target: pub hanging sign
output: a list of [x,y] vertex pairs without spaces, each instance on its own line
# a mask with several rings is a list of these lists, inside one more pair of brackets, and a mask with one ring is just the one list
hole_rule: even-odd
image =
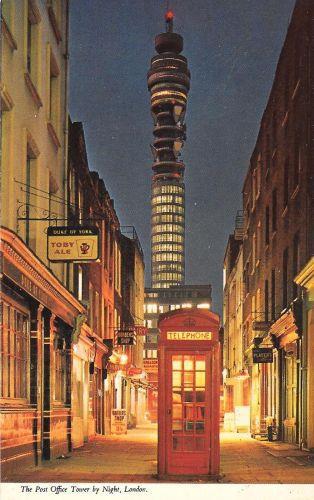
[[271,348],[253,348],[253,363],[272,363],[273,361],[273,349]]
[[135,345],[135,342],[134,329],[126,329],[124,330],[118,330],[117,333],[117,345],[124,345],[126,346]]
[[92,226],[60,227],[54,226],[47,229],[47,252],[48,260],[52,262],[82,262],[95,261],[99,259],[99,228]]

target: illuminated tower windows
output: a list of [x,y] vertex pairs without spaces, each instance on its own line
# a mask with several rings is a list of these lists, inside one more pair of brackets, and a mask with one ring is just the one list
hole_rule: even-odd
[[190,84],[190,73],[187,66],[187,59],[180,54],[183,48],[183,40],[181,36],[172,32],[173,13],[169,10],[166,14],[167,32],[156,36],[155,47],[158,54],[151,59],[151,67],[148,73],[148,85],[151,95],[151,110],[154,121],[154,140],[151,147],[154,158],[151,202],[152,212],[151,223],[152,287],[159,288],[167,288],[171,286],[184,284],[185,274],[185,204],[184,163],[179,159],[186,136],[186,129],[184,121],[186,108],[187,96]]

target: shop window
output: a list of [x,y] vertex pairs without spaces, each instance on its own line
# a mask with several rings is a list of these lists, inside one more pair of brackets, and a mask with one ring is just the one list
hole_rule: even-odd
[[30,341],[29,334],[29,326],[30,322],[29,315],[3,300],[0,304],[0,325],[1,347],[1,397],[8,398],[28,399],[28,392],[29,382],[28,377],[29,355],[29,345]]

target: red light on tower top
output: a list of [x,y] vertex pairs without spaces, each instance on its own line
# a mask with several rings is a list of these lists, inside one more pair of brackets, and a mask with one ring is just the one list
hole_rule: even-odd
[[166,24],[166,28],[167,32],[172,32],[173,30],[173,26],[174,14],[172,10],[168,10],[165,15]]
[[174,14],[172,10],[168,10],[165,15],[165,18],[167,22],[173,21],[174,18]]

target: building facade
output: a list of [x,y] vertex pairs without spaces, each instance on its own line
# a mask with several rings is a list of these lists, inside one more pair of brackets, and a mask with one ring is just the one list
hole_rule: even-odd
[[18,463],[37,463],[41,460],[53,458],[71,451],[73,431],[71,415],[72,337],[79,316],[84,314],[85,308],[66,288],[66,265],[49,263],[47,256],[45,230],[55,218],[66,219],[66,203],[65,181],[67,173],[67,91],[68,69],[68,2],[53,1],[44,3],[34,0],[2,1],[2,34],[1,97],[2,123],[1,147],[2,153],[1,164],[2,174],[1,197],[2,205],[1,224],[1,261],[2,266],[1,287],[1,427],[2,441],[1,468],[5,477],[6,470]]
[[152,210],[151,217],[151,282],[153,288],[163,288],[183,284],[185,277],[185,203],[184,164],[179,158],[181,149],[184,143],[186,127],[184,121],[187,99],[190,83],[190,73],[187,66],[187,59],[180,54],[183,48],[183,40],[181,36],[172,32],[173,26],[173,13],[169,10],[166,14],[167,32],[157,35],[155,41],[155,46],[157,53],[151,60],[151,67],[148,73],[148,86],[151,96],[151,110],[154,121],[154,141],[151,147],[154,158],[153,169],[151,205]]
[[230,235],[225,254],[224,262],[223,329],[223,389],[223,403],[222,412],[224,415],[224,426],[225,430],[237,431],[241,430],[248,431],[250,426],[249,411],[249,379],[248,372],[244,365],[243,358],[244,353],[243,338],[243,215],[240,211],[236,218],[236,227],[234,233]]
[[[117,296],[122,300],[121,232],[113,201],[98,174],[89,171],[82,125],[69,122],[67,104],[68,80],[68,2],[59,0],[43,2],[36,0],[19,0],[15,2],[5,0],[1,4],[2,40],[1,91],[1,165],[2,173],[1,196],[1,283],[0,324],[1,346],[0,419],[2,447],[1,452],[1,468],[4,479],[9,468],[67,455],[75,447],[80,446],[96,433],[111,433],[112,413],[119,390],[118,372],[127,368],[122,350],[115,344],[115,333],[122,323]],[[97,226],[100,236],[99,259],[91,263],[53,262],[47,258],[47,231],[49,226],[81,226],[85,224]],[[142,309],[144,286],[142,282],[142,300],[137,292],[137,308]],[[136,274],[136,283],[139,288],[140,275]],[[143,270],[135,258],[137,269]]]
[[[302,320],[302,297],[301,288],[295,279],[311,257],[314,251],[313,204],[313,93],[313,38],[314,34],[313,15],[313,2],[306,0],[297,0],[277,67],[274,81],[262,120],[257,140],[243,188],[243,205],[245,222],[243,248],[243,336],[246,366],[249,370],[251,390],[251,431],[253,435],[264,435],[270,424],[274,426],[280,439],[306,447],[307,443],[302,423],[304,404],[302,400],[305,372],[302,359],[308,331],[303,331]],[[252,349],[260,347],[273,350],[273,363],[253,363]]]
[[93,434],[109,434],[113,431],[112,418],[114,410],[126,410],[128,423],[139,421],[145,413],[146,392],[142,367],[143,338],[139,337],[135,344],[129,346],[119,345],[118,337],[120,332],[131,329],[135,338],[136,327],[143,324],[144,280],[144,260],[140,244],[134,228],[130,234],[130,238],[122,234],[119,221],[111,199],[103,181],[96,172],[89,171],[83,127],[81,122],[70,123],[69,174],[69,215],[70,225],[88,225],[97,227],[100,235],[100,253],[98,261],[92,263],[68,264],[68,286],[86,307],[87,315],[74,349],[77,370],[74,370],[73,397],[74,406],[73,414],[78,423],[76,427],[78,447]]
[[122,281],[122,298],[123,304],[121,329],[129,330],[133,331],[133,345],[125,346],[124,352],[128,357],[128,366],[125,380],[127,419],[129,427],[133,427],[144,422],[146,410],[147,378],[147,374],[143,369],[144,328],[144,277],[145,269],[143,252],[135,228],[131,226],[121,228]]

